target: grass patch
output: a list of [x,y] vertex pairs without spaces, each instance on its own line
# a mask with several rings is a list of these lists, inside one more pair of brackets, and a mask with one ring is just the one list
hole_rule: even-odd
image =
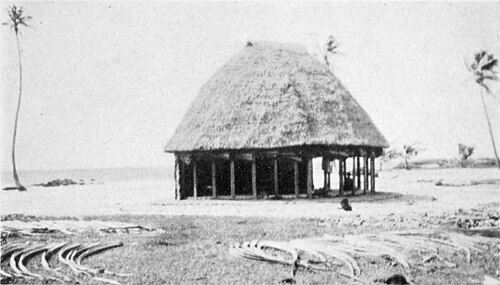
[[[77,242],[88,243],[96,241],[109,242],[119,240],[123,242],[124,246],[95,255],[84,261],[85,265],[96,268],[102,267],[114,272],[133,273],[133,278],[114,278],[122,283],[137,284],[275,284],[285,278],[289,278],[290,269],[286,266],[237,258],[228,254],[229,245],[235,242],[250,241],[255,239],[262,240],[287,241],[299,238],[321,236],[325,234],[334,235],[342,235],[347,233],[346,229],[340,229],[333,226],[320,225],[308,219],[247,218],[239,217],[151,216],[120,215],[122,216],[102,216],[85,218],[125,222],[163,229],[165,233],[155,236],[146,236],[138,234],[81,234],[77,236],[67,237],[60,235],[45,235],[38,237],[9,238],[9,242],[57,242],[70,239]],[[499,263],[499,248],[496,244],[490,246],[484,254],[472,256],[472,264],[466,264],[463,256],[454,256],[452,261],[458,264],[458,268],[441,268],[438,263],[406,270],[399,266],[393,266],[391,260],[379,259],[358,259],[362,272],[360,278],[369,281],[396,273],[401,273],[412,279],[418,284],[468,284],[481,283],[483,274],[495,276]],[[298,269],[297,284],[348,284],[347,280],[330,273]],[[35,268],[31,262],[33,272],[43,272],[39,266]],[[372,232],[372,228],[366,227],[361,232]],[[25,283],[30,281],[18,279],[18,283]]]

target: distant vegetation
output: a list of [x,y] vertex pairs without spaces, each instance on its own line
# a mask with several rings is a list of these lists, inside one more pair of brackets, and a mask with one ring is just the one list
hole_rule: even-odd
[[[462,161],[457,158],[442,159],[438,158],[433,158],[431,159],[417,159],[413,160],[408,163],[408,169],[419,169],[442,168],[461,168],[465,167],[470,168],[492,168],[496,167],[495,158],[481,158],[473,159],[469,158],[464,167]],[[393,163],[390,168],[395,169],[405,169],[406,167],[404,161],[399,163]],[[387,170],[390,167],[386,167]]]
[[459,156],[462,167],[464,167],[466,166],[468,157],[472,155],[473,153],[475,148],[472,146],[465,145],[460,143],[458,143],[458,146]]
[[384,151],[382,158],[382,162],[383,161],[387,162],[394,159],[401,158],[403,159],[403,167],[407,170],[411,169],[410,159],[418,155],[419,152],[423,150],[418,144],[404,144],[404,145],[392,147]]
[[475,148],[474,146],[458,143],[458,156],[455,158],[448,158],[444,159],[440,158],[422,159],[418,159],[418,153],[425,150],[415,144],[394,146],[385,150],[380,158],[380,171],[382,168],[389,169],[404,169],[408,170],[412,169],[429,168],[461,168],[465,167],[470,168],[491,168],[496,166],[496,162],[494,158],[471,158],[474,152]]

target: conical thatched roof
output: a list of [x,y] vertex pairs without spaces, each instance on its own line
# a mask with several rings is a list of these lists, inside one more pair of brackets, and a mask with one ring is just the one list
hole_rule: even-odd
[[268,149],[306,145],[387,147],[388,143],[373,123],[368,115],[327,67],[307,52],[304,46],[295,44],[284,44],[261,42],[248,43],[243,50],[217,71],[203,87],[165,148],[166,152],[176,152],[198,150],[259,149]]

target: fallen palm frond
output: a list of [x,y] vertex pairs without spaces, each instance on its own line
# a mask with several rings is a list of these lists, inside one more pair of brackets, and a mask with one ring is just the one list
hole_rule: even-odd
[[81,270],[83,270],[91,274],[95,275],[99,273],[117,276],[120,277],[129,277],[133,275],[131,274],[117,273],[109,271],[105,269],[95,269],[87,267],[81,265],[82,260],[92,255],[96,254],[100,252],[114,248],[123,246],[123,242],[116,242],[112,243],[103,245],[95,244],[87,249],[77,256],[79,256],[75,259],[77,260],[73,259],[74,264]]
[[[233,244],[230,248],[230,253],[236,256],[242,257],[244,258],[292,266],[292,272],[294,272],[294,267],[297,266],[318,270],[326,270],[323,268],[316,265],[319,264],[326,264],[327,262],[325,255],[319,251],[308,246],[297,243],[294,244],[290,243],[267,241],[254,241],[250,242],[244,242],[240,244]],[[299,250],[306,252],[310,255],[315,257],[315,260],[301,260],[299,257]],[[356,280],[358,279],[354,277],[354,269],[351,270],[351,274],[341,272],[330,268],[330,271],[336,272],[337,274]],[[272,254],[266,252],[265,249],[283,253],[290,256],[292,258],[286,258],[282,255]],[[356,263],[351,257],[345,256],[350,262],[354,263],[356,268],[359,268]]]
[[[457,267],[455,263],[449,261],[439,253],[453,255],[459,252],[464,252],[466,260],[470,262],[472,252],[483,252],[487,243],[494,242],[498,239],[479,236],[468,236],[461,234],[436,230],[421,230],[417,231],[397,231],[378,234],[348,235],[342,237],[326,236],[319,238],[310,238],[294,240],[287,242],[255,241],[232,245],[228,251],[233,255],[249,259],[291,265],[296,260],[298,265],[306,268],[331,271],[342,276],[360,280],[354,277],[360,274],[361,270],[354,257],[388,257],[405,268],[409,268],[418,265],[424,265],[433,260],[437,260],[449,267]],[[264,251],[265,248],[273,249],[278,253],[285,254],[270,254]],[[306,260],[305,255],[312,256],[314,260]],[[337,260],[342,263],[331,263],[329,259]],[[288,259],[283,255],[292,255],[292,260]],[[423,258],[417,258],[423,254],[427,255]]]
[[18,263],[18,268],[22,271],[25,276],[28,276],[40,279],[43,279],[43,276],[41,275],[30,272],[23,263],[25,259],[26,260],[31,256],[44,251],[48,249],[48,246],[43,246],[37,245],[39,246],[35,246],[28,250],[23,253],[20,257]]
[[2,262],[6,259],[10,257],[13,252],[23,249],[26,245],[20,244],[8,244],[3,246],[2,247],[1,256],[1,260]]
[[54,269],[50,268],[48,260],[55,252],[68,244],[68,242],[64,242],[62,243],[50,246],[46,251],[42,253],[41,260],[42,267],[46,270],[58,276],[59,277],[55,277],[51,276],[49,277],[56,280],[62,279],[61,281],[62,283],[66,282],[67,283],[71,281],[72,279],[65,275]]
[[11,278],[13,277],[11,274],[7,273],[1,269],[0,270],[0,275],[4,277]]
[[78,243],[73,243],[63,247],[58,253],[58,259],[60,263],[68,265],[67,264],[68,262],[66,258],[66,254],[68,254],[74,249],[80,246],[82,244]]
[[18,220],[22,217],[14,217],[14,219],[8,220],[2,220],[0,227],[0,231],[6,235],[22,235],[29,236],[45,234],[57,234],[74,235],[78,233],[98,231],[108,233],[131,233],[149,235],[154,235],[163,233],[163,229],[152,228],[130,223],[106,221],[92,220],[87,221],[71,220],[27,220],[29,221]]
[[22,255],[25,251],[32,247],[32,246],[27,247],[29,248],[23,248],[20,250],[12,253],[10,259],[9,263],[10,267],[13,271],[13,273],[12,275],[16,277],[22,277],[30,279],[33,279],[33,277],[28,276],[24,276],[22,272],[18,267],[17,265],[17,261],[18,257]]
[[91,272],[90,274],[87,269],[79,264],[75,262],[75,257],[78,256],[92,248],[97,246],[101,243],[100,242],[96,242],[85,246],[83,246],[78,249],[73,250],[70,254],[67,255],[66,260],[67,263],[70,268],[75,272],[79,274],[79,273],[83,273],[84,275],[91,276]]
[[[115,273],[102,269],[94,269],[81,265],[82,260],[90,256],[112,248],[118,247],[124,244],[120,242],[116,242],[103,245],[99,242],[86,245],[75,243],[62,242],[64,243],[46,245],[40,244],[28,245],[30,244],[7,244],[2,246],[1,257],[2,262],[8,259],[11,273],[0,269],[0,273],[3,282],[5,278],[13,279],[18,278],[48,280],[55,280],[63,283],[74,282],[78,283],[91,281],[97,282],[101,282],[115,285],[120,283],[114,280],[103,278],[96,275],[101,274],[108,274],[121,277],[127,277],[132,275]],[[90,279],[79,280],[69,275],[63,274],[59,269],[55,269],[50,266],[49,260],[52,255],[57,255],[57,259],[61,264],[69,267],[77,276],[83,274]],[[41,253],[41,264],[43,268],[52,274],[49,275],[31,272],[26,266],[26,262],[32,257]]]
[[73,260],[75,255],[79,250],[80,249],[73,249],[66,255],[65,259],[66,263],[71,270],[77,274],[82,274],[90,277],[91,275],[91,274],[84,270],[78,267]]
[[50,246],[46,251],[42,253],[41,259],[41,263],[45,270],[46,269],[48,271],[54,271],[54,270],[50,268],[49,264],[48,259],[53,253],[68,244],[66,243],[68,242],[64,242],[62,243]]
[[[7,259],[15,252],[24,248],[27,245],[13,244],[5,244],[7,245],[2,245],[1,251],[1,255],[0,260],[2,262]],[[13,278],[14,276],[12,274],[8,273],[1,269],[0,270],[0,275],[7,278]]]
[[99,277],[93,277],[92,280],[93,280],[105,283],[116,285],[121,285],[121,283],[117,282],[117,281],[105,278]]

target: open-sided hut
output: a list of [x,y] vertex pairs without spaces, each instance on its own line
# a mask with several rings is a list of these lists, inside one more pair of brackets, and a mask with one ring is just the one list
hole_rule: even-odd
[[174,153],[176,160],[176,197],[180,199],[188,197],[245,195],[257,198],[259,193],[304,195],[313,197],[312,158],[321,157],[326,161],[339,160],[339,194],[344,196],[344,182],[346,171],[346,159],[353,159],[354,186],[364,192],[375,191],[374,158],[381,155],[384,147],[388,147],[388,143],[366,113],[327,66],[308,53],[303,45],[262,42],[248,42],[245,48],[217,71],[202,88],[165,148],[166,152]]

